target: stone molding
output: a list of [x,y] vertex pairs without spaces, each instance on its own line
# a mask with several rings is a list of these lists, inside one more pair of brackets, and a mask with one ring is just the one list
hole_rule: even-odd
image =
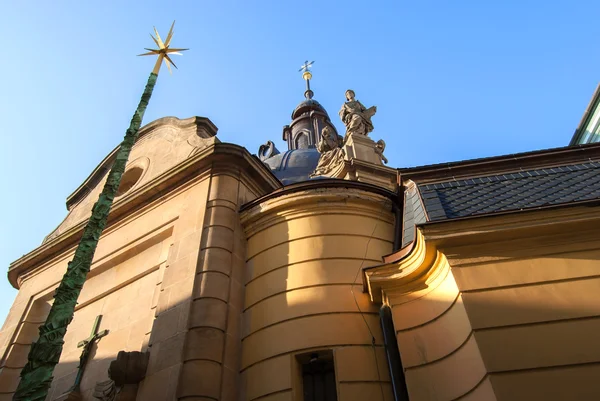
[[[407,252],[400,251],[385,258],[386,263],[364,269],[364,288],[370,295],[373,302],[384,302],[390,293],[408,292],[428,284],[433,277],[450,268],[450,264],[455,267],[499,261],[512,260],[564,252],[561,248],[568,245],[570,250],[577,251],[596,249],[600,236],[600,232],[597,228],[600,223],[600,207],[592,208],[581,207],[556,210],[532,211],[515,215],[492,216],[436,223],[429,223],[417,228],[415,241],[405,248]],[[492,248],[495,252],[490,257]],[[394,260],[393,255],[400,256]]]
[[310,189],[286,193],[282,192],[279,196],[260,202],[241,212],[240,217],[241,224],[244,228],[247,238],[273,225],[292,219],[309,215],[328,214],[334,213],[341,214],[361,215],[378,218],[388,223],[395,224],[384,217],[389,214],[382,211],[392,211],[392,201],[386,196],[354,188],[339,188],[317,187]]
[[[521,213],[479,217],[436,223],[427,223],[418,228],[429,243],[433,244],[445,254],[453,266],[465,266],[470,264],[515,259],[560,253],[566,245],[571,250],[586,250],[595,249],[600,238],[598,227],[600,223],[600,206],[590,207],[581,206],[527,211]],[[493,255],[488,251],[495,249]]]
[[451,270],[446,257],[435,247],[425,243],[425,239],[420,231],[417,231],[417,237],[411,251],[400,260],[363,269],[365,291],[369,293],[372,302],[388,304],[390,295],[406,294],[418,290],[436,287],[436,283],[440,277],[444,276]]
[[[195,132],[199,138],[210,138],[216,135],[218,128],[207,118],[197,116],[181,120],[175,117],[164,117],[153,121],[142,127],[139,131],[138,138],[133,147],[137,147],[159,129],[167,127],[172,127],[177,129],[182,132]],[[105,157],[86,179],[72,194],[67,197],[67,209],[69,210],[80,201],[92,190],[107,172],[110,168],[120,146],[118,146],[110,153]]]
[[[244,148],[237,145],[225,143],[215,143],[193,155],[175,167],[165,172],[146,183],[125,194],[114,203],[104,235],[112,231],[117,223],[130,217],[131,213],[161,198],[174,196],[178,191],[173,190],[195,182],[211,173],[211,169],[215,166],[234,166],[245,173],[241,176],[248,181],[248,186],[260,191],[259,195],[263,195],[281,187],[280,183],[266,166]],[[84,220],[15,261],[10,265],[8,273],[9,282],[16,288],[20,286],[18,277],[27,271],[40,266],[36,265],[69,251],[79,240],[86,222]]]

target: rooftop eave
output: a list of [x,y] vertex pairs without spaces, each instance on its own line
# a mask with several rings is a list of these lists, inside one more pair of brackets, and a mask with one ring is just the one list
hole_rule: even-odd
[[590,203],[576,207],[549,208],[497,215],[485,215],[474,218],[425,223],[417,226],[415,241],[404,248],[384,258],[384,264],[363,269],[364,288],[374,303],[387,303],[390,295],[426,289],[453,265],[465,265],[517,258],[531,257],[534,253],[547,254],[555,252],[556,247],[569,243],[579,250],[596,249],[600,237],[600,202]]
[[526,169],[545,168],[580,162],[586,162],[592,160],[600,160],[600,142],[591,144],[578,145],[498,156],[445,163],[397,169],[399,184],[410,179],[420,184],[429,183],[451,179],[459,179],[483,177],[492,174],[503,174],[509,172],[518,172]]
[[558,205],[541,208],[534,208],[468,217],[456,219],[427,222],[417,227],[427,241],[434,243],[437,248],[445,250],[451,248],[496,243],[510,238],[516,241],[520,239],[529,239],[543,235],[565,235],[570,236],[587,231],[600,231],[600,200],[589,201]]

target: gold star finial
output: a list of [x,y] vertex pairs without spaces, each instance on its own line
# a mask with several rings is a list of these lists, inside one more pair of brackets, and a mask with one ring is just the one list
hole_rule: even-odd
[[158,49],[154,49],[144,48],[150,52],[138,55],[140,56],[155,55],[159,55],[154,68],[153,71],[154,74],[158,75],[163,59],[164,59],[170,73],[172,73],[170,66],[172,64],[176,69],[177,67],[174,63],[169,56],[169,53],[179,55],[183,55],[179,52],[188,50],[190,49],[176,48],[169,48],[170,44],[173,34],[173,29],[175,22],[174,20],[164,43],[155,27],[154,30],[156,37],[150,35],[158,47]]

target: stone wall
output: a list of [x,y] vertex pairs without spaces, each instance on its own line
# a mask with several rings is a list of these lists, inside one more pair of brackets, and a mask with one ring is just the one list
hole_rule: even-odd
[[[89,336],[96,316],[102,315],[99,330],[109,329],[109,334],[94,345],[81,386],[83,400],[92,400],[91,393],[97,381],[107,380],[108,365],[120,350],[139,351],[146,349],[154,317],[156,300],[163,270],[182,198],[174,196],[142,209],[106,230],[99,243],[92,267],[79,299],[74,318],[67,331],[61,359],[54,372],[54,378],[49,399],[56,399],[73,385],[81,351],[76,344]],[[74,250],[70,250],[55,256],[35,268],[22,281],[18,296],[0,335],[6,344],[2,350],[2,370],[0,374],[0,399],[10,399],[19,379],[18,374],[26,362],[31,342],[37,339],[39,323],[45,320],[52,300],[52,294],[62,277]]]
[[[76,344],[89,336],[96,316],[102,314],[99,330],[109,329],[110,333],[93,346],[81,386],[83,400],[90,400],[95,382],[108,380],[107,367],[120,351],[149,351],[150,355],[145,378],[138,387],[137,400],[172,400],[180,398],[208,397],[213,399],[234,400],[239,394],[241,333],[240,329],[244,288],[242,276],[245,266],[246,242],[237,211],[241,205],[277,188],[280,184],[264,165],[240,146],[220,143],[214,136],[217,128],[205,118],[183,120],[164,118],[146,126],[134,148],[128,171],[135,167],[143,170],[141,178],[130,188],[115,200],[107,226],[101,238],[72,323],[68,328],[61,360],[56,368],[49,401],[58,398],[73,384],[81,352]],[[68,200],[70,214],[41,246],[13,263],[9,270],[9,281],[20,290],[0,333],[0,401],[10,400],[18,383],[20,371],[26,362],[30,345],[37,337],[38,326],[47,317],[54,290],[61,279],[73,254],[90,208],[97,196],[111,162],[110,154]]]

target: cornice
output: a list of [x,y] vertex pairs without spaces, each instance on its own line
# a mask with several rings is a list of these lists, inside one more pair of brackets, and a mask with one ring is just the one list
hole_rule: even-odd
[[424,289],[432,286],[440,276],[449,271],[449,265],[443,254],[432,244],[427,243],[418,229],[416,238],[410,250],[399,259],[391,262],[363,269],[365,292],[369,293],[372,303],[388,303],[388,299],[391,295],[402,294]]
[[419,227],[428,243],[432,243],[445,254],[454,267],[516,259],[522,259],[548,255],[597,249],[600,239],[600,206],[596,205],[528,211],[517,213],[435,223],[425,223]]
[[380,219],[393,224],[393,217],[389,217],[384,211],[391,211],[395,194],[373,185],[343,180],[320,180],[299,183],[274,191],[243,206],[240,210],[240,220],[248,237],[266,228],[283,221],[301,217],[307,215],[330,214],[344,214],[363,215]]
[[338,188],[344,188],[361,190],[375,194],[381,195],[396,202],[397,194],[387,190],[378,186],[366,183],[339,179],[315,179],[313,180],[300,182],[281,187],[278,189],[245,204],[240,208],[240,212],[243,212],[252,208],[268,200],[296,192],[315,189]]
[[441,248],[456,246],[480,244],[508,238],[529,238],[534,233],[538,234],[542,232],[546,235],[561,234],[600,227],[600,205],[598,201],[578,205],[565,205],[561,207],[533,210],[524,210],[517,213],[509,213],[436,222],[429,222],[421,225],[420,228],[427,241],[433,241]]
[[[180,119],[176,117],[164,117],[153,121],[142,127],[139,131],[138,137],[134,146],[138,146],[147,137],[158,129],[166,127],[174,127],[182,131],[192,130],[196,131],[201,138],[207,138],[215,136],[218,129],[208,118],[195,116],[187,119]],[[118,145],[106,156],[84,181],[72,194],[68,196],[66,202],[67,210],[69,210],[89,193],[93,189],[109,170],[113,163],[120,145]],[[218,143],[219,141],[215,138]]]
[[297,192],[268,201],[252,209],[245,211],[241,214],[241,222],[246,234],[247,238],[274,225],[288,221],[308,216],[329,215],[342,215],[363,216],[379,220],[387,224],[394,224],[394,217],[391,213],[393,203],[388,199],[381,196],[355,190],[332,189],[328,190],[319,189],[310,191]]
[[[277,179],[266,166],[244,148],[237,145],[219,142],[208,146],[176,166],[119,198],[113,205],[105,232],[121,220],[139,208],[168,194],[187,183],[200,179],[209,173],[215,164],[224,165],[234,165],[246,173],[241,177],[246,177],[254,181],[252,187],[261,189],[264,194],[282,186]],[[13,262],[10,266],[8,272],[8,280],[14,288],[19,288],[18,277],[23,273],[45,261],[67,251],[78,242],[88,220],[84,220],[69,229]]]
[[430,223],[426,223],[417,227],[415,241],[404,248],[385,257],[383,264],[364,269],[364,288],[370,295],[373,302],[386,302],[387,297],[391,294],[405,293],[425,288],[430,284],[433,276],[439,275],[442,270],[465,265],[486,263],[499,260],[522,259],[565,252],[565,248],[570,252],[597,249],[600,237],[600,206],[594,207],[576,207],[534,211],[496,216],[483,216],[478,218]]
[[372,163],[353,158],[349,161],[349,165],[356,168],[359,168],[378,174],[391,177],[393,178],[397,176],[398,170],[394,168],[383,165],[379,165]]

